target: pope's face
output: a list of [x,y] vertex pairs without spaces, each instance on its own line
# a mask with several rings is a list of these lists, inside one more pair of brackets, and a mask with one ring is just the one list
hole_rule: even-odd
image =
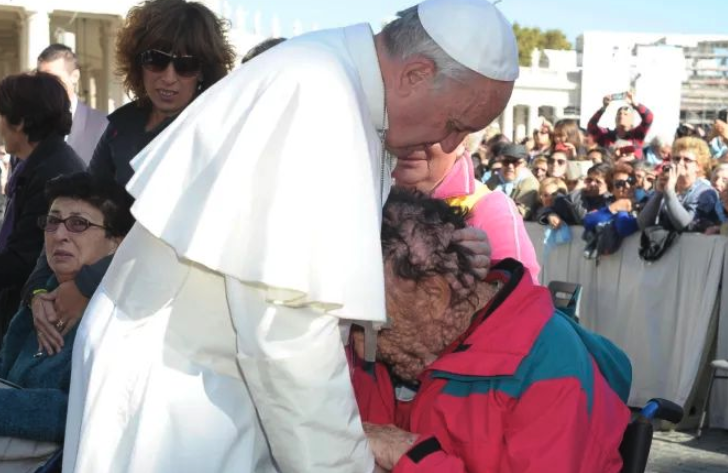
[[439,142],[444,153],[452,153],[468,134],[481,130],[491,123],[502,111],[509,99],[513,88],[513,82],[494,81],[475,74],[466,81],[460,81],[453,79],[445,79],[441,84],[433,86],[432,80],[418,86],[413,86],[403,92],[391,95],[388,99],[389,127],[386,138],[386,147],[395,156],[406,156]]

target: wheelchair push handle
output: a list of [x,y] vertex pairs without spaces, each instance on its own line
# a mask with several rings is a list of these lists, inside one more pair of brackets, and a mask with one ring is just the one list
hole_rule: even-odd
[[668,400],[659,398],[655,398],[650,400],[640,412],[640,417],[650,421],[656,419],[666,420],[677,425],[682,419],[684,414],[682,407]]

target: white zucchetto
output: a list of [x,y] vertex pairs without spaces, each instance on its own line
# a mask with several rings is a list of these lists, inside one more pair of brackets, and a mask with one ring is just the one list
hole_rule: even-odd
[[422,25],[431,38],[449,55],[459,63],[488,78],[503,81],[513,81],[518,78],[519,72],[517,43],[511,25],[497,8],[485,0],[426,0],[418,5],[418,14]]

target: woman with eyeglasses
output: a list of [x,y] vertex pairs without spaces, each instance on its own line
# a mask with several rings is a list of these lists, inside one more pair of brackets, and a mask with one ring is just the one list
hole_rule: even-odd
[[614,222],[614,227],[618,236],[624,238],[638,231],[637,219],[635,215],[634,198],[635,181],[633,168],[626,164],[618,164],[608,172],[606,179],[607,188],[611,192],[613,201],[597,210],[587,213],[582,220],[585,231],[594,231],[598,225],[602,225],[610,221]]
[[663,168],[665,179],[664,188],[655,192],[646,204],[639,216],[639,224],[642,229],[656,224],[671,230],[680,231],[702,231],[719,222],[715,209],[719,197],[717,192],[706,178],[709,174],[711,160],[709,147],[703,139],[692,137],[684,137],[674,141],[670,166]]
[[43,195],[44,186],[49,179],[64,173],[83,170],[86,166],[64,139],[71,129],[72,116],[70,110],[70,101],[63,85],[57,77],[46,73],[10,75],[0,82],[0,131],[7,153],[14,155],[18,160],[13,173],[6,186],[7,198],[4,217],[0,230],[0,337],[4,334],[10,319],[19,306],[21,289],[32,270],[43,246],[43,237],[35,222],[39,216],[47,213],[48,205]]
[[[93,174],[126,185],[134,172],[129,162],[164,129],[198,96],[225,76],[235,63],[235,54],[227,39],[225,22],[201,3],[178,0],[149,0],[131,9],[117,37],[116,46],[117,71],[121,74],[126,92],[136,100],[119,108],[108,117],[109,124],[98,144],[88,169]],[[36,269],[23,290],[23,297],[32,307],[39,334],[39,342],[51,356],[63,346],[63,336],[53,327],[59,318],[66,318],[70,327],[79,318],[104,275],[111,258],[104,258],[95,265],[84,267],[76,280],[63,283],[50,295],[34,295],[34,291],[46,281],[49,272],[44,258],[40,257]]]
[[[46,211],[36,219],[36,227],[44,237],[48,262],[53,273],[42,289],[50,292],[62,282],[73,280],[81,268],[113,253],[133,224],[130,208],[132,199],[119,184],[95,178],[84,171],[52,179],[45,186]],[[0,436],[46,441],[59,442],[63,440],[71,372],[71,356],[76,327],[64,335],[65,345],[55,357],[48,357],[46,353],[39,349],[30,309],[23,305],[12,318],[0,356],[0,378],[23,389],[0,389]],[[66,322],[62,320],[56,322],[59,330],[63,329]],[[0,472],[4,470],[0,461]]]

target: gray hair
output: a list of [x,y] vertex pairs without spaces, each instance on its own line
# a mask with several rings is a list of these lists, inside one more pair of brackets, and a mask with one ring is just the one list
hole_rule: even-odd
[[397,59],[404,60],[414,56],[423,56],[433,61],[436,67],[435,84],[441,84],[443,79],[465,79],[475,72],[456,61],[441,48],[429,35],[421,24],[418,13],[417,5],[397,13],[398,18],[383,27],[382,34],[383,40],[389,54]]
[[664,146],[672,146],[673,142],[673,138],[671,136],[660,134],[661,135],[656,135],[651,139],[650,145],[656,148]]

